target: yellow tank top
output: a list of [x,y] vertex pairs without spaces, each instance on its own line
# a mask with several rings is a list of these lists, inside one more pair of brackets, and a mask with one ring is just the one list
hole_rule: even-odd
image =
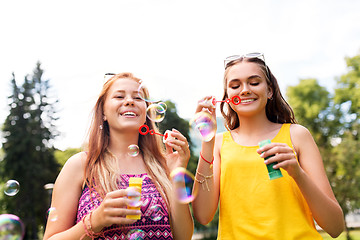
[[[273,180],[269,180],[267,169],[263,159],[259,155],[256,151],[259,147],[257,146],[242,146],[233,141],[230,131],[223,134],[223,142],[221,148],[220,206],[219,219],[218,239],[225,240],[229,239],[250,240],[318,240],[322,240],[321,236],[316,230],[311,212],[306,202],[294,180],[282,169],[283,177]],[[293,148],[290,136],[290,124],[283,124],[280,130],[271,142],[282,142],[287,144]]]

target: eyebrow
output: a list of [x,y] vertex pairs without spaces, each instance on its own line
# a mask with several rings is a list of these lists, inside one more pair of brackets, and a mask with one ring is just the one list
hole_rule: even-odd
[[[120,93],[124,93],[127,91],[123,90],[117,90],[113,93],[116,94]],[[131,93],[133,94],[138,94],[141,92],[137,90],[136,90]]]
[[[263,78],[259,75],[255,74],[250,76],[245,80],[250,80],[258,78],[261,79]],[[240,79],[236,78],[232,79],[227,82],[229,83],[233,81],[240,81]]]

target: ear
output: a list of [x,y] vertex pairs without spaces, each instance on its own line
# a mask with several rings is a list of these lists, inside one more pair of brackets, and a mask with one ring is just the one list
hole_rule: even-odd
[[103,120],[104,122],[107,121],[106,117],[107,116],[103,115]]

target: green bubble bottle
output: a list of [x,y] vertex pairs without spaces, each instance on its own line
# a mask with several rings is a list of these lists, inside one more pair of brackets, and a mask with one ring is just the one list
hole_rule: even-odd
[[[272,167],[278,163],[276,162],[273,163],[265,165],[267,166],[268,173],[270,180],[276,179],[284,176],[282,174],[280,170],[281,169],[275,169]],[[271,143],[271,140],[267,139],[260,142],[259,141],[259,146],[260,148]],[[275,155],[273,155],[265,158],[265,160],[269,159],[271,157]]]

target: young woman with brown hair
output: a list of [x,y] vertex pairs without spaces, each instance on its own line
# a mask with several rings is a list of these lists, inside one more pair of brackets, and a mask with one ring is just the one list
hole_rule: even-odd
[[[225,60],[224,88],[223,101],[220,106],[228,131],[217,135],[209,141],[203,141],[197,169],[195,187],[199,189],[199,193],[193,204],[194,216],[200,223],[205,224],[210,223],[219,205],[219,222],[218,239],[254,239],[293,240],[322,239],[315,227],[314,220],[327,232],[334,237],[339,235],[344,230],[344,222],[343,213],[333,193],[327,178],[319,151],[309,131],[304,127],[297,124],[292,109],[282,96],[276,79],[266,64],[262,53],[252,53],[244,55],[232,56]],[[215,120],[215,106],[209,101],[211,95],[199,100],[196,112],[206,111],[211,113]],[[270,181],[266,165],[275,164],[274,169],[281,169],[283,177]],[[226,99],[232,99],[237,95],[241,103],[226,103]],[[261,147],[257,144],[266,139],[271,139],[271,144]],[[198,187],[204,184],[208,187]]]

